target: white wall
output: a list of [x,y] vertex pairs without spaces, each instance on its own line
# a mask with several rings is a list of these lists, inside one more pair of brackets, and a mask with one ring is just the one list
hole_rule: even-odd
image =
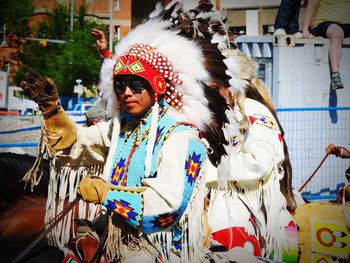
[[[350,106],[350,38],[345,40],[343,46],[340,72],[345,88],[337,91],[335,93],[330,90],[330,78],[328,56],[329,40],[324,38],[307,39],[299,38],[294,38],[294,36],[285,36],[275,39],[274,36],[240,36],[236,40],[240,49],[257,60],[262,59],[269,59],[272,63],[272,80],[271,84],[268,88],[271,92],[275,103],[277,107],[317,107],[340,106]],[[292,42],[288,46],[286,42],[288,38]],[[270,52],[265,51],[270,48]]]
[[263,7],[275,7],[280,5],[281,1],[282,0],[258,0],[260,1],[254,0],[220,0],[220,5],[221,9],[225,9],[232,8],[236,9],[237,8],[241,9],[244,8],[259,8],[260,6]]
[[249,35],[258,35],[259,33],[259,10],[247,10],[246,13],[246,34]]

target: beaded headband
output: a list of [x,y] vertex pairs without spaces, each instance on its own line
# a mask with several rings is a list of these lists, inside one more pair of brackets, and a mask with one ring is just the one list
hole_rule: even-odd
[[123,55],[119,57],[114,67],[114,76],[119,75],[137,75],[147,80],[150,84],[153,90],[158,94],[164,94],[166,101],[173,107],[178,110],[182,108],[182,94],[175,88],[175,84],[181,85],[182,83],[177,74],[173,72],[173,67],[169,60],[156,50],[150,46],[142,44],[136,44],[131,46]]

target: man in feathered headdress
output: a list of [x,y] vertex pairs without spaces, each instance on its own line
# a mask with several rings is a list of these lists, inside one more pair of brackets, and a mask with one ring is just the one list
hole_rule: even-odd
[[[48,201],[47,221],[52,220],[64,205],[50,200],[57,200],[53,193],[58,193],[59,200],[64,200],[67,194],[68,201],[74,200],[77,188],[83,200],[89,203],[101,204],[109,211],[113,213],[115,227],[110,228],[107,250],[107,256],[110,261],[115,260],[133,261],[138,259],[154,261],[173,261],[181,260],[191,262],[203,261],[202,244],[204,236],[202,226],[203,201],[205,193],[205,178],[203,178],[207,158],[205,141],[200,139],[199,130],[212,122],[212,116],[202,84],[209,77],[202,63],[202,54],[200,49],[191,41],[168,29],[170,22],[151,20],[135,29],[117,45],[115,55],[111,58],[105,59],[102,66],[100,87],[102,96],[107,102],[107,111],[112,120],[107,123],[99,123],[90,127],[78,127],[69,120],[58,101],[57,90],[53,82],[34,72],[28,72],[21,85],[28,96],[38,103],[44,115],[47,145],[60,168],[51,179],[49,188],[51,194]],[[69,239],[70,224],[63,224],[51,233],[50,239],[61,247]],[[95,172],[80,169],[87,166],[104,164],[103,179],[84,176]],[[84,217],[85,204],[81,204],[80,215]]]

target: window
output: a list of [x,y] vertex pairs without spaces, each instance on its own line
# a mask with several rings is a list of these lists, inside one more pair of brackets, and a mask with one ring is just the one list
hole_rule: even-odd
[[10,62],[6,61],[5,61],[3,66],[2,71],[9,72],[10,70]]
[[5,25],[0,25],[0,45],[5,45],[6,43],[6,25],[4,24]]
[[264,35],[269,34],[273,34],[274,32],[274,26],[272,25],[263,25],[263,33]]
[[115,11],[119,11],[120,9],[120,1],[119,0],[115,0],[114,3],[114,9]]
[[21,98],[24,98],[24,94],[22,90],[16,89],[14,90],[13,91],[13,97],[19,98],[23,99]]
[[232,34],[237,35],[245,35],[246,33],[246,27],[244,26],[238,26],[234,27],[231,27],[229,28],[232,33]]
[[120,26],[114,26],[114,40],[120,40]]

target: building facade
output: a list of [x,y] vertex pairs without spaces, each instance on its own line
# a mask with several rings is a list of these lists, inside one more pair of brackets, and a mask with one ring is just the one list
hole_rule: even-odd
[[[74,22],[81,6],[83,5],[86,7],[86,11],[88,18],[100,24],[106,24],[109,34],[106,36],[109,42],[109,48],[113,51],[113,42],[123,37],[134,27],[143,21],[154,8],[158,0],[152,0],[144,1],[142,0],[33,0],[34,11],[30,21],[30,28],[35,30],[40,23],[44,23],[48,21],[48,15],[54,10],[57,5],[63,5],[69,10],[75,10],[70,13],[70,27],[74,29]],[[19,43],[15,36],[6,30],[6,25],[0,25],[0,70],[9,72],[9,81],[12,82],[15,74],[21,66],[18,56],[22,49],[21,41],[26,41],[22,38]],[[27,36],[35,38],[36,36]],[[166,3],[169,1],[162,1]]]
[[44,22],[46,18],[48,13],[54,9],[58,5],[65,5],[69,10],[72,6],[75,14],[77,13],[80,6],[84,5],[87,9],[87,12],[90,18],[100,24],[105,24],[109,28],[110,25],[112,25],[111,32],[110,30],[112,39],[119,39],[130,31],[132,24],[132,1],[128,0],[48,0],[33,0],[34,10],[34,14],[31,22],[33,27],[34,25],[40,22]]

